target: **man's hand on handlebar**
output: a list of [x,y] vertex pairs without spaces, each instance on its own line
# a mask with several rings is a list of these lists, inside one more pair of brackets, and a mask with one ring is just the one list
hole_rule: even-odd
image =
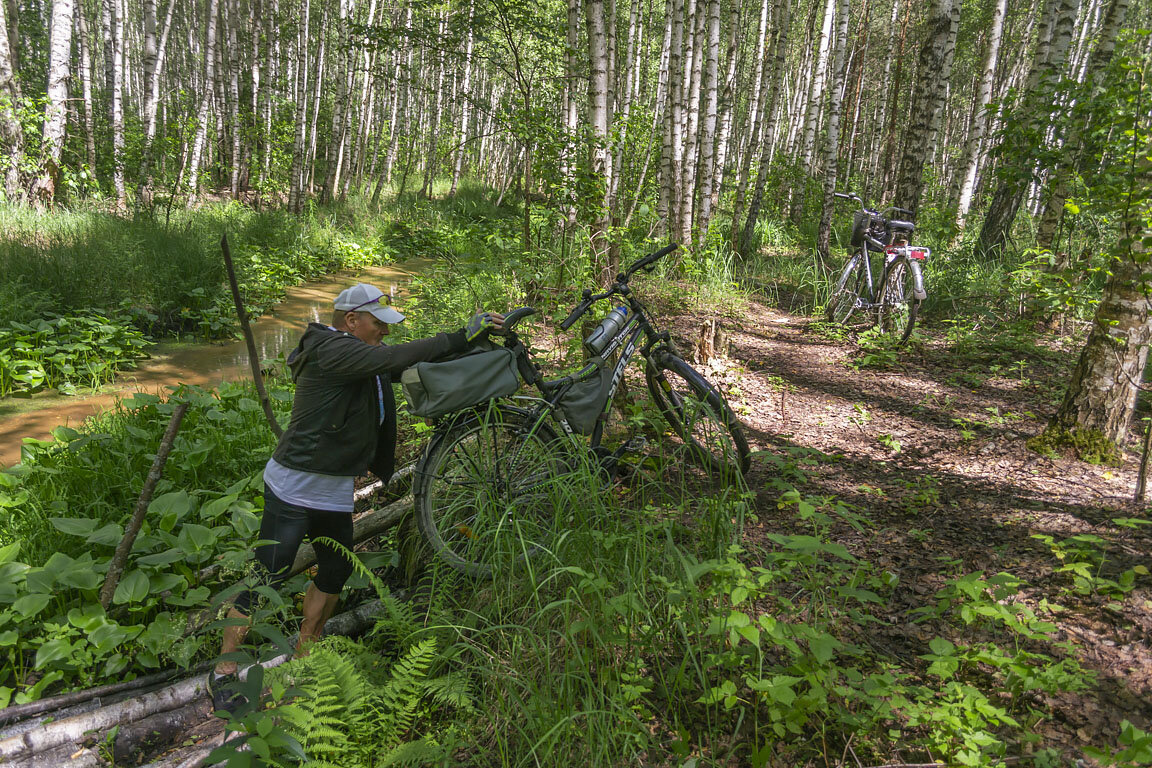
[[467,341],[471,343],[479,341],[486,337],[490,333],[500,334],[504,331],[504,314],[482,311],[476,313],[466,324],[464,328]]

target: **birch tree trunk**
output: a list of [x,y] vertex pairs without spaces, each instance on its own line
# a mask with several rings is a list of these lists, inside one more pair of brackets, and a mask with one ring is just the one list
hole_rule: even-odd
[[1007,0],[996,0],[992,14],[982,71],[971,118],[971,124],[966,142],[963,162],[964,174],[959,192],[955,224],[956,231],[962,230],[972,202],[977,174],[980,164],[984,137],[989,118],[986,113],[990,103],[1007,7]]
[[201,159],[206,138],[215,85],[215,59],[217,15],[217,0],[208,0],[206,12],[206,30],[205,34],[203,80],[201,84],[202,93],[197,114],[197,127],[188,168],[188,188],[194,196],[199,190],[199,176]]
[[668,41],[668,106],[664,128],[664,141],[661,170],[662,181],[659,202],[659,212],[663,220],[668,223],[668,232],[674,238],[679,236],[678,222],[681,203],[680,187],[682,147],[683,75],[683,68],[681,58],[683,42],[683,0],[671,0]]
[[828,110],[822,212],[817,239],[817,254],[823,265],[827,268],[830,252],[830,235],[838,168],[840,115],[845,87],[845,61],[849,16],[849,0],[840,0],[839,8],[835,10],[836,16],[836,35],[834,48],[832,72],[833,77]]
[[1027,191],[1034,169],[1035,157],[1051,111],[1051,96],[1055,82],[1061,75],[1070,43],[1079,0],[1049,0],[1053,21],[1049,31],[1042,25],[1036,52],[1021,106],[1016,113],[1016,127],[1006,131],[997,152],[1001,165],[997,187],[978,238],[975,252],[985,258],[995,258],[1005,249],[1012,226]]
[[47,73],[46,95],[42,133],[42,152],[44,159],[43,173],[33,185],[32,198],[38,202],[51,202],[56,193],[54,176],[60,175],[58,171],[66,125],[66,111],[71,55],[71,42],[73,26],[73,0],[54,0],[52,7],[51,27],[49,39],[49,63]]
[[455,159],[449,197],[456,194],[463,169],[466,153],[466,144],[471,117],[472,96],[471,91],[471,80],[473,61],[474,39],[473,21],[474,17],[474,0],[469,0],[467,26],[468,30],[465,47],[464,58],[464,70],[459,95],[461,105],[459,126],[457,132],[457,146],[455,150]]
[[608,254],[610,228],[608,191],[611,185],[608,176],[608,131],[610,123],[608,96],[608,56],[604,0],[585,0],[585,5],[589,55],[588,120],[591,131],[589,170],[598,187],[597,198],[593,201],[592,242],[593,274],[598,275],[602,284],[607,285],[612,277]]
[[157,131],[157,118],[161,101],[160,86],[166,58],[167,45],[172,27],[173,15],[178,0],[170,0],[158,42],[155,37],[156,17],[156,0],[148,0],[145,6],[146,43],[145,48],[145,85],[143,106],[144,142],[137,182],[137,204],[146,204],[150,202],[151,170],[154,158],[154,143]]
[[720,25],[720,0],[708,0],[706,20],[706,49],[702,52],[705,60],[703,78],[704,117],[700,143],[700,170],[698,198],[700,207],[697,223],[698,240],[704,242],[711,215],[711,200],[713,180],[715,172],[715,153],[719,98],[718,85]]
[[111,59],[108,65],[109,81],[109,114],[113,143],[112,148],[113,186],[118,204],[123,206],[126,201],[123,167],[124,139],[123,83],[124,77],[125,42],[125,29],[124,10],[121,5],[121,0],[104,0],[111,36],[109,40]]
[[741,5],[735,2],[730,9],[729,18],[730,31],[728,43],[728,56],[727,69],[719,105],[719,116],[720,124],[717,132],[715,156],[715,169],[711,186],[709,211],[715,211],[719,203],[720,192],[726,176],[729,154],[730,141],[736,108],[735,101],[735,94],[738,60],[739,33],[741,14]]
[[[758,58],[749,115],[751,122],[748,140],[749,146],[743,153],[735,185],[735,198],[729,240],[738,251],[740,247],[740,221],[743,213],[752,161],[760,142],[767,101],[766,94],[774,74],[769,66],[769,59],[774,56],[774,45],[768,45],[769,24],[778,25],[778,20],[775,15],[776,7],[768,0],[762,0],[761,16],[758,45]],[[774,27],[770,32],[774,41],[777,36],[777,31]]]
[[[1075,174],[1083,169],[1084,153],[1084,139],[1091,129],[1091,123],[1072,123],[1050,182],[1044,209],[1037,230],[1037,244],[1044,249],[1053,250],[1058,228],[1063,216],[1065,203]],[[1111,0],[1101,29],[1096,38],[1096,44],[1085,65],[1084,76],[1089,88],[1087,95],[1088,100],[1095,99],[1101,90],[1099,80],[1113,57],[1117,35],[1129,10],[1130,0]],[[1065,266],[1066,257],[1057,261],[1057,267]]]
[[74,33],[77,37],[79,73],[81,82],[83,115],[87,164],[90,173],[96,172],[95,126],[93,108],[91,54],[87,19],[82,4],[78,3],[75,10],[75,26]]
[[308,86],[307,67],[310,18],[310,0],[303,0],[297,38],[296,53],[295,106],[295,128],[292,163],[290,173],[289,210],[294,213],[299,213],[303,207],[304,163],[307,117],[307,108],[305,96]]
[[679,229],[679,241],[688,245],[693,241],[692,230],[696,200],[700,113],[700,100],[703,60],[703,35],[705,16],[702,10],[690,2],[687,27],[691,29],[685,52],[686,77],[685,122],[686,122],[681,187],[681,201]]
[[20,164],[23,158],[23,131],[15,111],[20,103],[20,92],[15,76],[12,52],[9,46],[7,31],[9,27],[6,16],[6,2],[0,0],[0,170],[3,174],[5,199],[10,202],[17,201],[22,197],[20,179]]
[[959,23],[960,5],[952,0],[935,0],[926,25],[926,37],[920,52],[917,88],[911,104],[909,123],[898,168],[896,189],[893,204],[897,207],[916,213],[923,189],[923,171],[930,145],[939,128],[955,50],[955,38]]
[[564,181],[564,192],[566,199],[564,204],[567,226],[571,227],[576,224],[577,216],[575,166],[575,157],[579,124],[579,107],[576,95],[577,83],[579,76],[579,52],[580,0],[567,0],[567,38],[564,97],[565,101],[564,130],[564,144],[561,163],[561,175]]
[[818,42],[818,52],[804,119],[801,150],[801,165],[807,174],[813,174],[815,170],[814,161],[817,126],[822,108],[833,22],[837,0],[826,0],[823,13],[821,30]]
[[776,35],[772,45],[774,63],[770,68],[773,73],[771,89],[765,106],[767,118],[761,141],[759,164],[754,192],[750,201],[747,216],[737,249],[738,253],[745,257],[749,255],[755,233],[755,227],[763,200],[775,131],[777,116],[777,102],[784,79],[784,65],[791,23],[790,8],[790,0],[775,0]]
[[345,141],[345,115],[350,96],[351,56],[349,26],[349,0],[338,0],[337,66],[333,81],[337,89],[333,103],[325,165],[325,178],[320,197],[321,202],[332,202],[338,183],[338,176],[340,161]]
[[[1152,271],[1148,246],[1152,241],[1152,206],[1145,192],[1133,192],[1123,216],[1121,237],[1116,258],[1111,263],[1111,273],[1098,306],[1091,331],[1061,405],[1052,420],[1052,426],[1064,429],[1097,430],[1111,442],[1122,445],[1130,425],[1146,364],[1149,344],[1152,339],[1152,321],[1148,286]],[[1152,189],[1152,164],[1148,159],[1152,147],[1144,134],[1144,158],[1138,162],[1134,189]]]

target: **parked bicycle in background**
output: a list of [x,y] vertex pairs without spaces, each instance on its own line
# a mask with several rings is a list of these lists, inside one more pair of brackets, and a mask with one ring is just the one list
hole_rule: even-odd
[[[826,320],[844,325],[856,311],[866,312],[882,332],[902,344],[910,337],[918,316],[920,306],[927,297],[922,265],[930,256],[930,248],[909,244],[916,225],[906,219],[895,218],[896,213],[911,217],[911,211],[893,207],[881,212],[868,208],[858,195],[835,192],[835,197],[855,201],[862,207],[854,215],[851,239],[852,253],[840,274],[825,310]],[[874,282],[870,256],[873,252],[885,254],[878,282]]]
[[[721,392],[682,358],[666,333],[656,330],[644,304],[633,294],[628,281],[639,269],[652,270],[656,261],[677,248],[673,244],[634,262],[601,294],[588,290],[560,326],[567,331],[597,302],[613,299],[616,305],[583,343],[591,359],[579,372],[547,381],[517,333],[517,324],[537,310],[525,306],[505,314],[503,347],[495,346],[470,360],[419,364],[405,373],[404,389],[413,414],[434,420],[434,433],[416,468],[414,487],[416,522],[425,539],[447,564],[471,576],[490,577],[501,562],[508,565],[551,546],[566,525],[572,509],[581,502],[577,475],[587,466],[604,482],[612,477],[624,453],[639,451],[647,440],[639,433],[614,450],[601,446],[607,415],[626,367],[637,351],[643,359],[648,391],[686,459],[723,483],[739,483],[751,464],[749,448],[742,427]],[[504,400],[519,387],[517,375],[540,395]],[[478,382],[491,378],[492,386],[478,387]],[[470,388],[477,393],[469,398],[462,393]],[[578,436],[590,436],[587,445]],[[429,393],[442,389],[444,396]]]

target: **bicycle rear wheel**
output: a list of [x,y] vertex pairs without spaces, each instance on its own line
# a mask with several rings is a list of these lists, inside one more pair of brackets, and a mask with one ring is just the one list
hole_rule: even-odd
[[825,308],[825,317],[827,321],[839,324],[845,324],[858,306],[859,298],[864,281],[864,268],[862,250],[853,254],[845,265],[839,277],[835,288]]
[[889,269],[881,289],[878,320],[881,332],[897,340],[898,345],[905,343],[911,334],[917,318],[920,300],[914,297],[915,277],[913,270],[917,268],[904,256],[898,256]]
[[699,373],[683,360],[671,354],[665,354],[645,367],[648,386],[655,403],[675,434],[683,441],[692,459],[709,473],[728,480],[747,473],[750,465],[750,451],[741,426],[720,392]]
[[567,448],[546,423],[531,423],[524,410],[502,405],[464,416],[433,438],[419,465],[414,493],[417,525],[429,544],[445,562],[460,572],[476,578],[491,578],[497,569],[515,566],[527,557],[549,548],[555,535],[569,465]]

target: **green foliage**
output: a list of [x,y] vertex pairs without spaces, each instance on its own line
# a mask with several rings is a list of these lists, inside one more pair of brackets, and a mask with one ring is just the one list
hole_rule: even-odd
[[890,370],[897,367],[902,357],[908,353],[908,348],[900,344],[898,339],[889,334],[885,334],[877,326],[862,331],[858,338],[858,348],[853,357],[846,362],[849,367],[858,370],[870,369],[879,370]]
[[1069,453],[1086,463],[1118,466],[1122,460],[1120,449],[1116,444],[1106,438],[1099,430],[1079,428],[1065,429],[1055,426],[1049,426],[1045,431],[1027,441],[1027,448],[1041,454],[1054,457]]
[[119,371],[143,356],[149,343],[126,315],[107,317],[83,309],[66,317],[51,313],[29,323],[13,321],[0,326],[0,398],[20,392],[29,393],[44,387],[56,388],[65,393],[72,393],[77,386],[96,387],[110,380]]

